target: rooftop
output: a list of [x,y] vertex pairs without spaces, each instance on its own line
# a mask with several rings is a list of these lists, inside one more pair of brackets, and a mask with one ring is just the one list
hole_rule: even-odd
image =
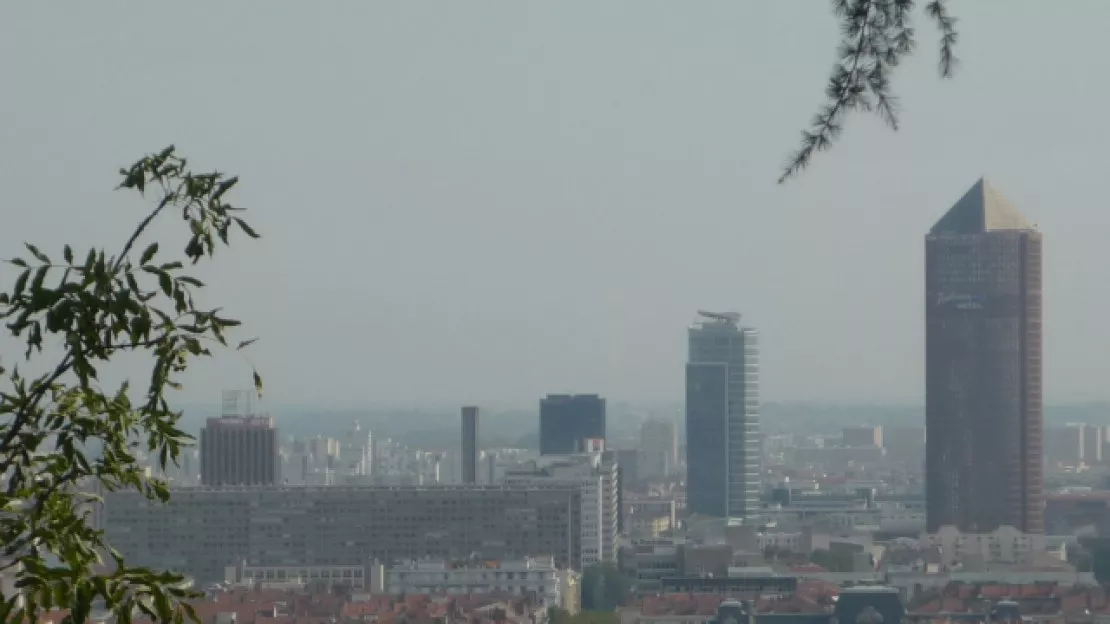
[[530,557],[525,559],[509,560],[482,560],[448,561],[440,559],[412,560],[398,563],[389,569],[399,571],[410,570],[417,571],[444,570],[457,570],[504,569],[508,570],[529,569],[555,569],[554,559],[550,557]]
[[206,428],[213,429],[273,429],[275,426],[274,420],[271,415],[259,414],[254,414],[250,415],[225,415],[220,417],[210,418],[206,419]]
[[957,234],[971,234],[992,231],[1017,230],[1030,230],[1034,228],[1027,220],[1005,197],[984,179],[980,178],[945,214],[931,229],[930,234],[950,233]]
[[[211,623],[221,614],[234,614],[236,624],[333,624],[338,621],[373,621],[379,624],[429,624],[447,619],[482,624],[530,624],[530,610],[537,606],[525,599],[505,593],[456,595],[448,596],[409,595],[402,597],[384,595],[366,596],[360,601],[353,596],[317,591],[310,592],[252,588],[210,594],[206,598],[192,602],[200,622]],[[39,624],[60,624],[69,613],[65,610],[46,611],[38,620]],[[150,620],[136,619],[134,624],[148,624]]]

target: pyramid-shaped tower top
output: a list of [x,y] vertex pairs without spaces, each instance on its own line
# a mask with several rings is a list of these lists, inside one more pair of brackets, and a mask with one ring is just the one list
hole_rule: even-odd
[[1033,229],[1025,217],[999,192],[981,177],[965,194],[931,229],[931,233],[960,233],[967,234],[1001,230],[1026,230]]

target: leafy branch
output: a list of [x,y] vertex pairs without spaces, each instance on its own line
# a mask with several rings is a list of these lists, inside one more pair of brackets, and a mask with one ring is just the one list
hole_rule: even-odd
[[[39,612],[57,607],[69,608],[68,621],[84,623],[97,600],[124,622],[139,614],[161,622],[179,622],[194,615],[186,600],[192,596],[180,575],[129,566],[88,521],[90,506],[101,502],[95,491],[135,488],[152,500],[169,500],[166,482],[146,476],[138,452],[143,448],[164,470],[193,439],[177,426],[182,415],[170,407],[166,392],[182,387],[177,379],[193,358],[213,355],[210,346],[229,347],[228,333],[241,324],[216,309],[198,308],[194,296],[205,284],[184,272],[186,262],[192,265],[214,255],[218,245],[228,245],[235,229],[254,239],[259,236],[239,215],[244,211],[223,200],[239,179],[219,173],[193,173],[172,146],[122,169],[119,189],[156,194],[158,200],[114,255],[93,247],[79,260],[71,246],[65,245],[57,262],[35,245],[25,244],[29,256],[8,261],[20,271],[10,291],[0,293],[0,316],[9,332],[26,346],[21,358],[28,368],[48,371],[31,377],[0,367],[0,472],[5,480],[0,492],[0,569],[16,570],[18,593],[0,597],[0,621],[37,621]],[[127,383],[111,394],[99,387],[98,371],[124,352],[147,356],[151,369],[145,391],[136,403]],[[151,223],[168,211],[179,212],[190,231],[182,259],[157,260],[161,250],[158,241],[143,242]],[[54,363],[42,362],[44,344],[62,349]],[[254,372],[256,391],[262,392],[261,378]],[[87,449],[100,446],[96,457]]]
[[[782,183],[797,175],[808,166],[816,153],[830,148],[842,132],[845,115],[852,111],[875,112],[894,130],[898,130],[900,108],[898,99],[892,92],[890,80],[894,69],[913,51],[916,44],[916,34],[911,22],[916,0],[833,0],[834,13],[841,23],[842,38],[838,51],[839,59],[832,71],[826,90],[827,101],[813,118],[809,128],[803,131],[800,147],[788,158],[778,181]],[[959,36],[955,28],[957,19],[950,14],[945,0],[929,0],[924,11],[941,32],[938,70],[943,79],[952,77],[958,61],[952,52]]]

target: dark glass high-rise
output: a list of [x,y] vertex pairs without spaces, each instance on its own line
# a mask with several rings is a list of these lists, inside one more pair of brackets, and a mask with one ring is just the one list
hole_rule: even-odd
[[557,455],[577,453],[583,440],[594,439],[604,440],[606,436],[606,404],[604,399],[597,395],[564,395],[549,395],[540,401],[540,451],[542,455]]
[[466,484],[477,484],[478,461],[479,457],[478,442],[479,408],[474,406],[464,406],[461,411],[462,421],[461,454],[462,482]]

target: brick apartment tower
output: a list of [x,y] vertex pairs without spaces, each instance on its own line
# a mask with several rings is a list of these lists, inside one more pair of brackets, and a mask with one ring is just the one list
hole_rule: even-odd
[[981,178],[936,224],[926,237],[926,477],[927,530],[934,533],[940,526],[953,525],[965,532],[984,533],[1007,524],[1027,533],[1044,533],[1044,514],[1042,436],[1042,236],[1009,202]]

